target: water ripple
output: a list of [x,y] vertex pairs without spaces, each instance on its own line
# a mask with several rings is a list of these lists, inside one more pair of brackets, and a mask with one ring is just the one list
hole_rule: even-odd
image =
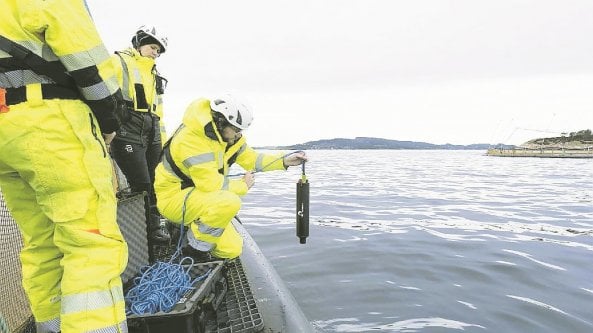
[[[487,241],[491,239],[496,239],[512,241],[537,241],[553,243],[570,247],[579,247],[593,252],[593,245],[564,239],[555,239],[541,236],[556,236],[574,238],[581,236],[593,236],[593,231],[589,228],[568,228],[540,223],[508,223],[504,224],[479,222],[461,219],[444,222],[423,220],[411,220],[389,221],[376,219],[364,221],[353,219],[335,217],[327,219],[318,219],[313,222],[321,225],[349,229],[369,231],[377,230],[390,233],[404,233],[411,229],[422,230],[436,237],[456,241]],[[445,232],[445,230],[462,230],[473,234],[463,234],[451,232]],[[488,231],[501,232],[494,234],[475,234],[476,231]],[[291,220],[286,220],[287,225],[294,222]]]
[[335,319],[327,321],[315,321],[314,325],[319,328],[336,332],[366,332],[373,331],[396,332],[405,332],[409,333],[418,332],[425,328],[443,328],[461,330],[465,330],[465,328],[474,327],[484,329],[486,328],[479,325],[466,323],[458,321],[435,317],[436,318],[417,318],[399,321],[387,324],[365,323],[358,323],[358,319],[353,318]]
[[582,322],[589,325],[593,325],[592,323],[572,315],[562,310],[548,304],[528,298],[529,297],[523,297],[512,295],[506,295],[507,297],[515,299],[524,302],[535,305],[539,307],[544,309],[549,310],[565,315]]
[[532,261],[546,267],[553,269],[564,271],[566,271],[566,269],[559,266],[554,265],[532,258],[532,255],[518,251],[503,249],[504,252],[512,253]]

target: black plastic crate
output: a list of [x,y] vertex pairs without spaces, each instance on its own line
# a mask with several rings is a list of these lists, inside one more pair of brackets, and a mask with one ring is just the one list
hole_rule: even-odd
[[207,321],[216,320],[216,311],[225,297],[227,290],[227,284],[222,261],[213,261],[213,262],[194,264],[189,272],[191,277],[195,278],[204,274],[211,268],[211,273],[203,280],[196,282],[193,289],[187,291],[169,312],[158,312],[154,314],[136,315],[134,314],[126,316],[130,333],[168,333],[172,332],[185,333],[204,333]]

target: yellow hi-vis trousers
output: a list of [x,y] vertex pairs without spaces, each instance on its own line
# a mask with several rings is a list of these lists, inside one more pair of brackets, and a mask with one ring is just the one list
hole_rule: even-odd
[[157,203],[160,213],[172,222],[181,223],[184,201],[189,192],[185,205],[185,213],[184,224],[190,227],[191,233],[187,235],[191,246],[202,251],[210,251],[215,257],[232,259],[239,256],[242,252],[243,240],[230,222],[240,209],[241,203],[239,196],[229,191],[222,190],[213,192],[201,192],[192,188],[180,189],[155,189],[157,197]]
[[86,104],[77,100],[43,100],[39,99],[9,106],[9,112],[0,113],[0,185],[7,205],[18,225],[24,240],[24,247],[21,253],[23,284],[35,318],[38,332],[127,332],[122,285],[120,276],[127,263],[127,246],[116,222],[116,202],[111,185],[111,166],[97,122]]

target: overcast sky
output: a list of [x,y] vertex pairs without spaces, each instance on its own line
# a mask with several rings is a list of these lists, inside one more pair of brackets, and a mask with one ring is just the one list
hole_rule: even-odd
[[228,92],[246,99],[254,109],[255,121],[246,134],[251,145],[284,145],[326,138],[367,136],[443,144],[498,143],[519,144],[531,138],[593,128],[593,0],[405,0],[358,0],[180,1],[86,0],[108,50],[113,51],[127,47],[136,28],[143,24],[154,25],[169,37],[169,49],[157,61],[160,72],[170,81],[165,96],[165,122],[170,132],[179,124],[185,107],[194,99]]

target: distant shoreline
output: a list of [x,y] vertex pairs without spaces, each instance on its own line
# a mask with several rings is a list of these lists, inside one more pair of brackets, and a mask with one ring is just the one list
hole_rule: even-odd
[[412,149],[404,148],[353,148],[349,147],[345,148],[320,148],[316,147],[314,148],[303,148],[296,146],[254,146],[253,149],[272,150],[337,150],[370,150],[368,151],[377,150],[387,150],[410,151],[484,151],[488,149],[460,148],[410,148]]
[[[404,141],[367,137],[357,137],[353,139],[340,138],[319,140],[298,144],[282,146],[265,146],[259,148],[266,149],[279,149],[302,150],[378,150],[382,149],[389,150],[485,150],[500,145],[484,144],[474,144],[466,145],[444,144],[440,145],[423,142],[411,141]],[[512,148],[515,146],[503,145],[507,148]]]
[[[495,144],[480,143],[474,144],[462,145],[446,143],[447,144],[435,144],[424,142],[395,140],[371,137],[357,137],[353,139],[343,138],[325,139],[290,145],[278,146],[261,146],[256,148],[260,149],[283,150],[480,150],[489,151],[490,149],[507,150],[552,150],[554,151],[583,150],[587,151],[593,149],[593,142],[580,140],[566,141],[566,138],[556,138],[536,139],[528,141],[518,146],[499,143]],[[564,139],[564,141],[557,141],[560,139]]]

